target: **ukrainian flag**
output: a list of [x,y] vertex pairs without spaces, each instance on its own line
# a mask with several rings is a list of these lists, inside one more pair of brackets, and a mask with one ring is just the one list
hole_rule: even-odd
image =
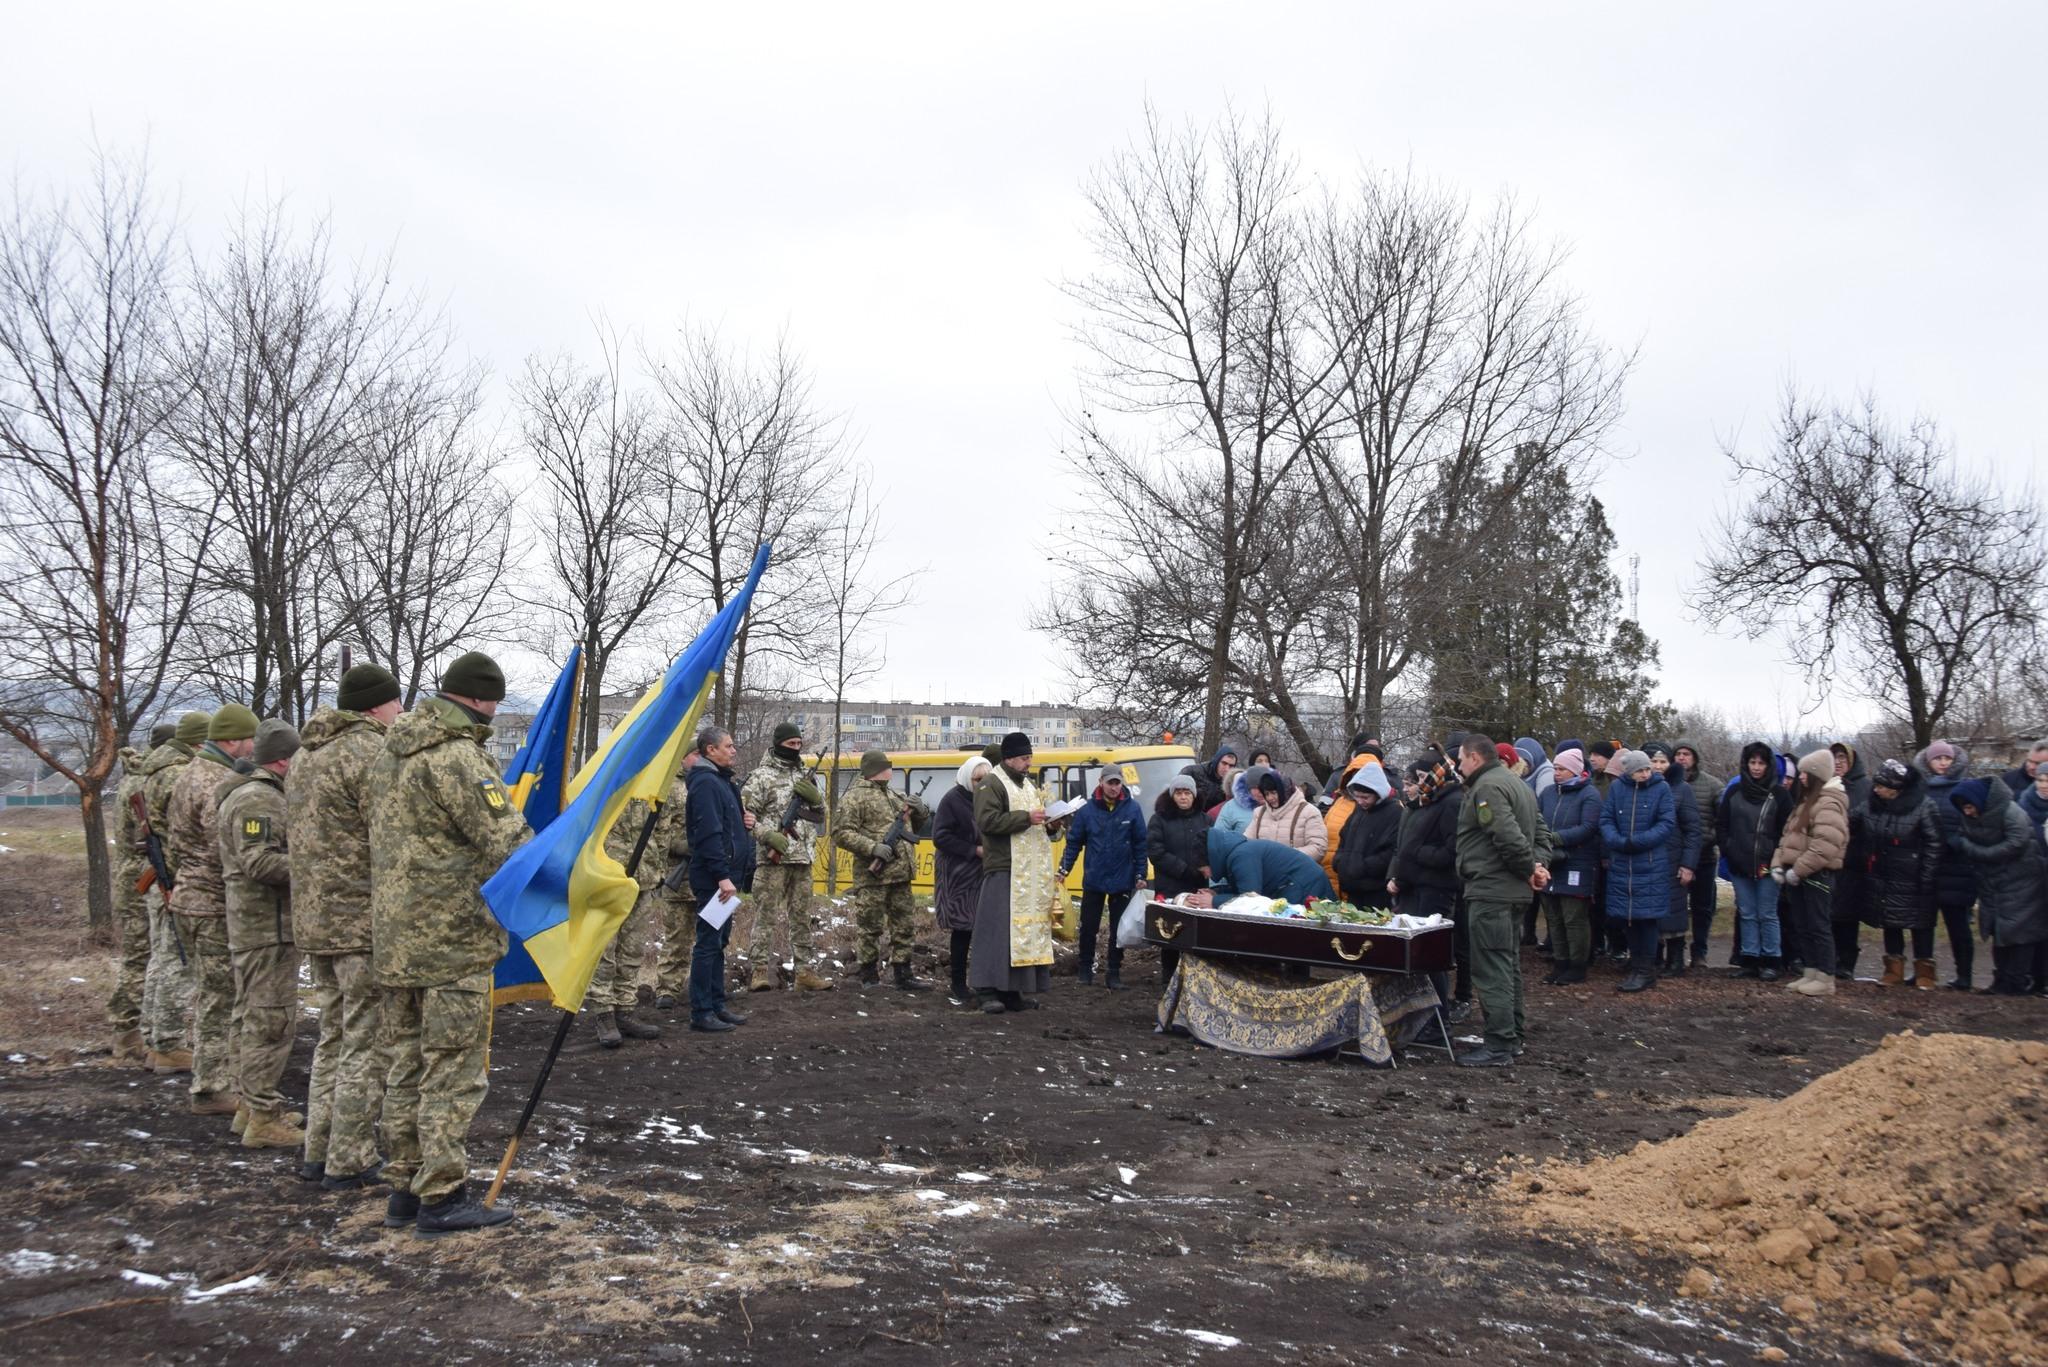
[[[634,906],[639,885],[604,849],[604,842],[628,802],[637,797],[657,805],[666,795],[770,557],[770,546],[759,547],[744,586],[672,665],[661,682],[640,701],[567,786],[568,804],[556,819],[512,855],[482,887],[484,900],[511,938],[512,948],[500,965],[499,1001],[547,995],[561,1010],[578,1011],[600,955]],[[524,952],[543,981],[508,988],[502,981],[507,962]]]
[[[560,815],[566,798],[572,765],[581,685],[581,645],[575,647],[528,728],[526,740],[510,762],[502,780],[513,802],[536,832],[542,831]],[[494,970],[494,999],[499,1003],[546,995],[543,975],[516,936]]]

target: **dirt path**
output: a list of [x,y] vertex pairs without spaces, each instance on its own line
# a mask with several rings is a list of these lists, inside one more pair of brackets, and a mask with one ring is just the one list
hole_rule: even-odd
[[[188,1360],[289,1353],[302,1362],[802,1360],[1012,1362],[1055,1354],[1072,1361],[1736,1362],[1777,1344],[1799,1361],[1867,1360],[1825,1328],[1798,1327],[1769,1306],[1707,1308],[1675,1296],[1681,1261],[1624,1247],[1588,1248],[1513,1230],[1488,1210],[1502,1159],[1620,1151],[1760,1098],[1783,1096],[1905,1026],[2035,1037],[2048,1028],[2048,1003],[1856,989],[1819,1005],[1713,975],[1621,1000],[1601,978],[1589,989],[1533,989],[1531,1053],[1513,1072],[1462,1072],[1429,1057],[1391,1074],[1353,1063],[1244,1060],[1152,1034],[1149,962],[1128,994],[1061,985],[1032,1016],[989,1018],[888,989],[748,998],[754,1023],[725,1038],[673,1030],[662,1040],[604,1054],[577,1032],[507,1194],[522,1218],[509,1232],[431,1242],[381,1228],[382,1196],[330,1196],[293,1180],[294,1157],[241,1150],[219,1122],[185,1115],[182,1084],[59,1054],[0,1063],[0,1324],[16,1361]],[[552,1029],[551,1012],[502,1010],[489,1099],[470,1150],[479,1170],[493,1161]],[[285,1086],[302,1096],[310,1021]]]

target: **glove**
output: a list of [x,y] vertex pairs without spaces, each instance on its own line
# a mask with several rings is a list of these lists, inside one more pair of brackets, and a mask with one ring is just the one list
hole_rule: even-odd
[[805,804],[812,807],[822,806],[824,799],[818,787],[808,779],[799,779],[792,786],[792,792]]
[[1786,887],[1796,887],[1802,882],[1801,877],[1795,869],[1788,869],[1784,871],[1783,882]]
[[792,843],[788,837],[778,830],[771,830],[757,835],[757,842],[766,847],[778,856],[786,857],[791,853]]
[[1770,875],[1773,881],[1782,885],[1786,879],[1786,871],[1783,867],[1773,866],[1770,870]]

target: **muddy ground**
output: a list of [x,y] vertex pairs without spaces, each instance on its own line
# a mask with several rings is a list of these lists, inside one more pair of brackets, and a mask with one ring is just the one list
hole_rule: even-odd
[[[1680,1257],[1519,1232],[1491,1213],[1503,1161],[1611,1152],[1681,1133],[1703,1117],[1789,1093],[1905,1026],[2035,1038],[2048,1032],[2048,1002],[1881,990],[1868,982],[1818,1004],[1715,972],[1625,1000],[1606,971],[1583,989],[1531,988],[1529,1056],[1512,1072],[1458,1070],[1425,1052],[1386,1072],[1348,1061],[1272,1062],[1230,1056],[1152,1033],[1155,960],[1140,953],[1124,994],[1061,983],[1035,1014],[989,1018],[888,988],[745,997],[753,1022],[731,1036],[670,1033],[608,1054],[578,1027],[505,1194],[521,1218],[507,1230],[431,1241],[381,1227],[383,1195],[331,1195],[295,1181],[296,1155],[242,1150],[220,1121],[185,1113],[185,1080],[115,1069],[94,1053],[105,958],[50,898],[24,898],[0,862],[0,920],[21,948],[0,1039],[0,1356],[15,1361],[188,1361],[289,1355],[300,1362],[636,1362],[841,1360],[867,1362],[1747,1362],[1774,1345],[1798,1362],[1876,1361],[1839,1331],[1788,1320],[1770,1305],[1679,1299]],[[471,1138],[472,1165],[488,1175],[554,1028],[551,1010],[501,1010],[489,1098]],[[302,1096],[313,1023],[307,1019],[285,1088]]]

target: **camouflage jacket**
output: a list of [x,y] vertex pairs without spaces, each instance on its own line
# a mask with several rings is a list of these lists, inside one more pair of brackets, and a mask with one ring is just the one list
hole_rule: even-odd
[[[928,827],[931,812],[920,799],[889,790],[883,783],[860,779],[838,800],[833,819],[833,842],[854,854],[854,883],[908,883],[913,877],[916,861],[915,833]],[[906,834],[896,845],[894,856],[878,875],[869,872],[869,863],[878,851],[879,843],[907,802],[912,814]]]
[[143,758],[130,748],[122,750],[123,778],[115,790],[116,830],[113,852],[116,881],[124,880],[130,890],[148,865],[141,847],[141,825],[135,814],[131,797],[144,791],[145,777],[142,770]]
[[287,803],[283,777],[261,767],[228,783],[220,791],[217,840],[223,875],[229,946],[234,953],[292,942],[292,891],[287,835]]
[[146,756],[141,766],[145,807],[151,827],[157,835],[165,853],[166,862],[175,875],[176,864],[170,853],[168,837],[170,795],[179,772],[191,761],[195,753],[192,748],[172,740],[155,748]]
[[241,776],[235,762],[210,742],[178,774],[171,791],[167,831],[162,833],[175,881],[170,908],[179,915],[209,918],[225,916],[225,892],[216,831],[221,790]]
[[[682,839],[682,858],[690,858],[690,843],[682,835],[682,779],[676,779],[668,791],[668,800],[656,807],[653,816],[653,832],[647,836],[647,848],[632,876],[643,892],[652,892],[672,866],[667,849]],[[610,835],[604,837],[604,852],[623,865],[633,858],[633,846],[639,843],[639,833],[647,821],[647,804],[636,796],[619,815]]]
[[812,821],[801,815],[787,835],[789,847],[786,852],[776,850],[770,837],[781,834],[781,822],[788,809],[794,785],[805,778],[806,770],[800,765],[785,764],[772,755],[749,775],[740,792],[741,809],[754,815],[756,823],[753,833],[763,862],[808,866],[813,860],[817,829]]
[[371,770],[384,751],[386,726],[362,713],[329,708],[316,713],[301,731],[302,745],[285,780],[284,789],[292,835],[292,927],[297,946],[310,953],[328,955],[368,952],[371,948],[371,876],[368,787]]
[[399,717],[390,728],[370,778],[370,842],[374,979],[381,987],[420,987],[446,984],[491,969],[507,946],[506,936],[483,902],[480,886],[532,832],[513,805],[482,745],[492,733],[453,704],[434,697]]
[[[679,772],[658,812],[656,825],[645,859],[656,863],[656,882],[661,883],[671,870],[688,862],[690,852],[687,829],[687,769]],[[686,884],[681,891],[667,894],[686,900],[690,895]]]

